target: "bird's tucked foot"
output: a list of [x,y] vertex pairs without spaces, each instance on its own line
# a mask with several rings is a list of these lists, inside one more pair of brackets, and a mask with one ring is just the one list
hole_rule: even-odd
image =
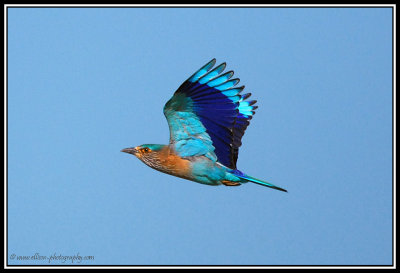
[[237,182],[226,180],[222,180],[221,182],[226,186],[237,186],[242,185],[238,182]]

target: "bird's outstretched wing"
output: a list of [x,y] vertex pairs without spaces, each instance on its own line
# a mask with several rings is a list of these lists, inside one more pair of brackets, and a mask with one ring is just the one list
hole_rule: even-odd
[[168,121],[170,132],[170,144],[173,145],[177,153],[183,157],[204,155],[232,169],[236,169],[236,164],[238,156],[238,150],[241,145],[241,139],[249,123],[249,121],[255,113],[255,100],[249,101],[250,93],[242,95],[240,94],[243,90],[245,86],[235,87],[239,81],[237,78],[231,79],[234,73],[233,71],[222,73],[226,66],[225,62],[213,68],[217,60],[213,59],[202,67],[181,85],[164,107],[164,113]]

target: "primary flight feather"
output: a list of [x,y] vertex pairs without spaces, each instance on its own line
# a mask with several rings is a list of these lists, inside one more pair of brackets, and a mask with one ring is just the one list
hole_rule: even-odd
[[245,86],[236,87],[240,79],[232,78],[234,71],[223,72],[226,66],[225,62],[215,67],[216,59],[212,60],[202,67],[181,85],[164,107],[164,114],[168,122],[170,133],[170,140],[168,145],[154,144],[146,144],[131,148],[126,148],[121,151],[134,155],[147,165],[159,171],[172,175],[207,185],[216,185],[237,186],[247,182],[251,182],[282,191],[286,190],[269,183],[247,175],[237,169],[236,165],[242,137],[257,108],[255,100],[248,100],[251,94],[241,94]]

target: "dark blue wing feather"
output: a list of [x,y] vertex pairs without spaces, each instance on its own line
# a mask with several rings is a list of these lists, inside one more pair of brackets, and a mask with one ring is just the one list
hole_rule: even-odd
[[[238,156],[238,151],[241,144],[241,139],[257,106],[253,106],[256,101],[245,101],[251,94],[241,95],[240,93],[245,87],[234,87],[240,79],[231,79],[234,73],[233,71],[222,73],[226,66],[225,62],[213,68],[217,60],[213,59],[201,68],[180,86],[164,109],[169,123],[173,123],[177,118],[170,118],[174,114],[170,111],[178,111],[178,106],[171,107],[172,103],[181,100],[180,96],[184,95],[190,103],[185,103],[184,109],[179,109],[179,111],[193,112],[204,127],[212,142],[218,162],[232,169],[236,169],[236,164]],[[170,126],[170,130],[177,130],[175,126]],[[203,139],[204,135],[198,138]],[[196,137],[193,133],[192,138]]]

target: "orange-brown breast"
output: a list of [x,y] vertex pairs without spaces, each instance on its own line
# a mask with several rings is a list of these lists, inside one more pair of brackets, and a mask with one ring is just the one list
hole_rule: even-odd
[[188,179],[192,179],[191,164],[191,163],[188,159],[184,159],[177,155],[167,146],[161,151],[160,152],[159,157],[163,165],[168,173],[176,176]]

